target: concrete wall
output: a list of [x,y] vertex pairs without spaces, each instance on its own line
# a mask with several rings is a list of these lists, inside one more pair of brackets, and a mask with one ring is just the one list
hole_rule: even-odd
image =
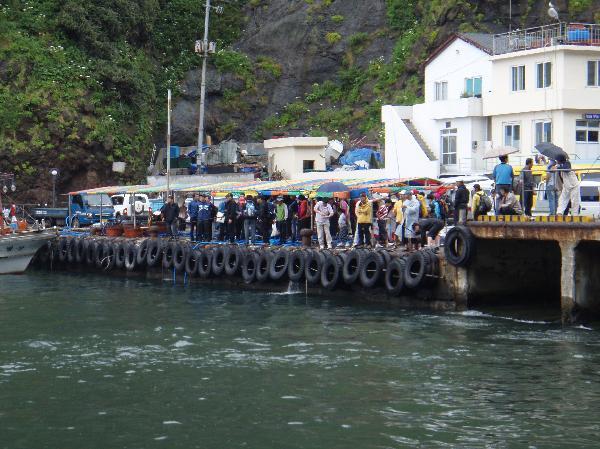
[[309,160],[314,161],[314,170],[319,170],[324,171],[326,167],[325,158],[325,152],[328,142],[327,137],[289,137],[291,138],[271,139],[264,141],[264,146],[268,153],[270,169],[272,171],[281,171],[286,179],[295,179],[304,173],[303,166],[303,160]]
[[427,177],[437,178],[439,174],[439,162],[429,160],[402,120],[402,115],[403,109],[393,106],[383,106],[382,111],[382,120],[385,126],[385,167],[386,177],[390,178]]
[[[238,182],[251,181],[255,179],[253,173],[223,173],[221,174],[186,175],[171,176],[169,181],[173,184],[191,184],[230,182]],[[166,184],[166,176],[147,176],[147,183],[151,185],[157,185]]]

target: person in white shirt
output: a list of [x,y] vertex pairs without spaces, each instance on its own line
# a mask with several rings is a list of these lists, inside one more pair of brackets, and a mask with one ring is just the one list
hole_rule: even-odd
[[318,239],[320,248],[325,250],[325,242],[328,248],[332,248],[332,239],[330,231],[330,218],[333,214],[333,209],[328,203],[319,198],[317,203],[314,208]]

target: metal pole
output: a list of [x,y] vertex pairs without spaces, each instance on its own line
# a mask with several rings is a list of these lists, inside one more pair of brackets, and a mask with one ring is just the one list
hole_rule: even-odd
[[168,109],[167,140],[167,196],[169,195],[170,187],[170,158],[171,160],[170,151],[171,125],[171,91],[172,90],[168,89],[168,99],[167,103]]
[[72,197],[70,193],[68,196],[68,218],[69,224],[68,222],[68,227],[72,227]]
[[208,34],[210,11],[210,0],[206,0],[205,11],[204,36],[203,41],[203,55],[201,83],[200,104],[199,118],[198,135],[198,147],[196,155],[196,163],[198,164],[202,157],[202,148],[204,137],[205,101],[206,87],[206,71],[208,52]]
[[56,206],[56,176],[53,176],[53,184],[52,203],[52,207],[55,208]]

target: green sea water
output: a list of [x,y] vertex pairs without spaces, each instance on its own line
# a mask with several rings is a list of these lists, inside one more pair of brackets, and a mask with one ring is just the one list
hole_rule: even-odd
[[594,448],[600,447],[600,332],[588,327],[567,327],[543,319],[519,320],[498,312],[491,314],[477,312],[437,314],[350,303],[346,299],[221,289],[96,275],[34,272],[25,275],[0,277],[0,448],[52,449],[167,448],[339,449],[412,448]]

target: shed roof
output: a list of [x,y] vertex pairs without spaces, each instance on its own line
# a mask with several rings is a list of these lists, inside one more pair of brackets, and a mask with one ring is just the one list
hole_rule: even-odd
[[493,55],[493,37],[494,35],[486,33],[453,33],[446,41],[436,48],[426,60],[425,65],[429,64],[457,39],[460,39],[469,44],[490,55]]

